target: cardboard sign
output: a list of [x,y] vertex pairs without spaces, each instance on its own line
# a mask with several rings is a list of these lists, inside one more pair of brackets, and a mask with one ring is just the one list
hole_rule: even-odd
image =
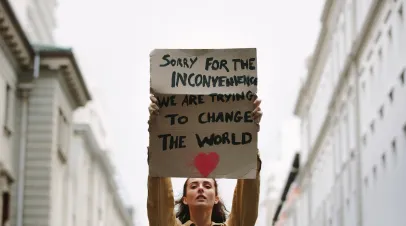
[[157,49],[150,53],[151,91],[158,100],[159,114],[150,126],[150,140],[149,147],[150,153],[149,172],[150,176],[159,177],[210,177],[215,178],[252,179],[256,177],[257,161],[257,127],[251,116],[254,107],[253,103],[256,97],[257,87],[257,70],[256,49],[222,49],[200,50],[182,49],[178,50],[170,49]]

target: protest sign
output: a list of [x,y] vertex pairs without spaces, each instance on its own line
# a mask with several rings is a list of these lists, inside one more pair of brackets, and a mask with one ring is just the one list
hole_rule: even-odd
[[204,50],[182,49],[156,49],[150,53],[151,92],[158,100],[159,114],[150,126],[149,158],[150,156],[149,171],[151,177],[203,177],[244,179],[251,179],[256,177],[257,161],[257,126],[250,115],[254,108],[253,103],[256,97],[257,87],[257,69],[256,48],[247,49],[208,49]]

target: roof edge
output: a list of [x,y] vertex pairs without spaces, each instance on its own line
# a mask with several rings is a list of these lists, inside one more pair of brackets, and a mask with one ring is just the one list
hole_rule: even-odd
[[[40,45],[34,45],[35,50],[38,52],[41,59],[41,64],[45,64],[49,67],[53,67],[58,66],[65,69],[67,73],[67,81],[72,94],[76,99],[78,103],[78,106],[85,106],[88,101],[92,100],[91,94],[85,81],[75,56],[72,48],[68,48],[57,46],[50,46]],[[66,65],[66,63],[58,62],[53,62],[58,65],[53,65],[52,60],[56,61],[62,58],[69,59],[69,65]]]
[[327,34],[328,27],[325,22],[330,13],[332,7],[334,3],[334,0],[326,0],[323,7],[320,19],[321,25],[322,25],[317,39],[316,46],[311,56],[311,61],[307,63],[309,63],[305,82],[301,85],[295,105],[293,113],[297,116],[299,116],[302,108],[304,96],[306,93],[313,79],[314,72],[318,64],[319,58],[323,48]]
[[31,67],[32,60],[35,54],[35,52],[27,36],[18,20],[16,15],[10,4],[9,0],[0,0],[0,25],[1,35],[10,49],[18,63],[20,67],[25,68]]

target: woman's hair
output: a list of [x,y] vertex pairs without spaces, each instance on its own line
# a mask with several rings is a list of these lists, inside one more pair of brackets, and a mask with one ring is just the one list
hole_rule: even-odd
[[[183,196],[174,203],[178,206],[178,212],[177,210],[176,216],[182,223],[183,224],[190,220],[190,216],[189,207],[183,203],[183,197],[186,197],[187,189],[187,185],[188,179],[187,179],[184,184],[183,189]],[[220,199],[217,204],[214,205],[212,210],[212,214],[211,221],[217,223],[225,223],[227,215],[226,213],[228,212],[222,200]],[[213,178],[215,190],[216,197],[218,194],[218,186],[217,181]]]

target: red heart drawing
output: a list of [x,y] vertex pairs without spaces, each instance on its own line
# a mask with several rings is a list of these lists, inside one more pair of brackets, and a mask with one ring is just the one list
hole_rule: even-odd
[[216,168],[219,161],[219,156],[217,153],[213,152],[211,152],[207,154],[202,152],[203,153],[199,153],[194,159],[194,164],[195,166],[203,177],[206,177]]

